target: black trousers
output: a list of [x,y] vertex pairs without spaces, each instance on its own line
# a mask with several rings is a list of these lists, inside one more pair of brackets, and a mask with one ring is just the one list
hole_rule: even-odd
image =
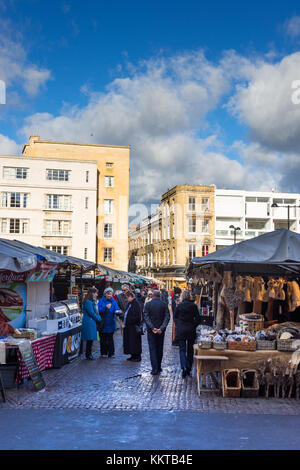
[[115,352],[113,334],[115,333],[111,332],[113,333],[100,333],[100,351],[101,355],[106,355],[110,356],[114,355]]
[[151,331],[147,330],[147,336],[149,348],[151,365],[152,366],[152,370],[157,371],[159,371],[161,367],[161,364],[163,356],[163,351],[164,341],[165,331],[161,334],[155,334]]
[[93,340],[87,340],[86,343],[86,357],[88,357],[92,354],[92,350]]

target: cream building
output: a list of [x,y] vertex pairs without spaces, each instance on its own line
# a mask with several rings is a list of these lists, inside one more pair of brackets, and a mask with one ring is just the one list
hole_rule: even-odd
[[154,277],[165,282],[168,289],[185,284],[186,280],[184,272],[187,265],[193,257],[207,254],[215,250],[214,236],[215,232],[214,197],[215,186],[189,185],[177,185],[162,195],[161,203],[156,214],[150,216],[142,221],[138,226],[130,227],[129,232],[129,270],[138,273]]
[[96,163],[97,173],[96,190],[97,194],[96,211],[96,238],[97,242],[96,251],[97,262],[116,269],[127,270],[128,262],[128,215],[129,193],[129,168],[130,146],[117,146],[47,141],[41,140],[39,136],[31,136],[28,144],[24,145],[22,158],[54,159],[72,165],[77,161],[83,172],[86,185],[82,194],[84,202],[89,196],[88,188],[94,185],[94,175],[88,164],[93,161],[93,169]]

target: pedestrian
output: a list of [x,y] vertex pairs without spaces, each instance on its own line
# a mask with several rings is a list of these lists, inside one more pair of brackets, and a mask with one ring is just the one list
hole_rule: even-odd
[[97,339],[97,324],[101,322],[101,317],[98,312],[97,301],[98,290],[94,287],[88,289],[88,291],[84,299],[82,308],[83,314],[82,320],[81,339],[82,341],[86,341],[86,359],[90,360],[94,359],[92,355],[92,349],[93,341]]
[[152,298],[153,292],[150,290],[148,290],[147,296],[145,300],[144,305],[145,305],[152,300]]
[[163,287],[160,291],[161,295],[161,299],[166,303],[167,303],[168,306],[169,304],[169,295],[166,289],[164,288]]
[[121,311],[121,313],[119,317],[120,319],[120,326],[122,334],[123,334],[123,330],[124,331],[122,326],[124,314],[127,308],[128,304],[128,302],[125,295],[129,290],[129,286],[127,283],[123,283],[121,287],[122,291],[121,293],[117,295],[117,299],[116,300],[119,307]]
[[142,317],[142,323],[143,321],[143,317],[144,305],[145,299],[142,297],[141,292],[139,288],[136,288],[134,292],[136,300],[137,300],[140,306]]
[[142,314],[141,310],[140,305],[136,299],[134,293],[129,291],[125,294],[128,304],[127,308],[124,314],[123,327],[123,342],[124,354],[129,354],[131,355],[127,360],[134,362],[140,362],[141,360],[142,349],[141,334],[141,318]]
[[174,313],[175,327],[175,338],[179,345],[180,362],[181,364],[183,378],[190,374],[192,368],[194,352],[194,346],[196,335],[196,328],[200,323],[200,314],[190,291],[186,290],[182,294],[181,301],[176,308]]
[[167,304],[160,299],[160,292],[157,290],[153,290],[153,299],[145,305],[144,314],[144,318],[147,329],[147,337],[149,346],[150,358],[152,369],[151,374],[156,375],[162,372],[161,366],[163,355],[163,348],[165,331],[170,319],[170,313]]
[[104,290],[104,296],[99,300],[98,305],[99,314],[104,322],[102,328],[98,329],[99,333],[100,341],[100,357],[115,357],[115,352],[113,335],[116,330],[116,316],[120,313],[120,309],[117,303],[113,298],[113,290],[110,286]]
[[174,316],[175,310],[180,300],[181,290],[179,287],[175,287],[173,292],[171,305],[172,313],[172,346],[179,346],[178,341],[176,341],[175,334],[175,327]]

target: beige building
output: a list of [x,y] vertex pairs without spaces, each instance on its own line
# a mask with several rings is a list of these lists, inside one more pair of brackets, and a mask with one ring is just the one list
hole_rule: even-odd
[[187,265],[193,257],[205,255],[215,250],[215,243],[214,239],[215,227],[214,200],[215,186],[190,185],[178,185],[162,195],[161,203],[156,214],[150,216],[142,221],[138,226],[130,227],[129,232],[129,266],[127,270],[154,277],[165,282],[168,289],[185,284],[185,277],[184,272]]
[[[28,144],[24,145],[22,156],[18,157],[5,157],[10,160],[14,158],[18,160],[16,170],[11,170],[13,174],[19,168],[28,168],[28,162],[37,161],[28,186],[35,194],[31,209],[37,213],[41,210],[36,190],[40,190],[42,204],[45,205],[42,195],[47,193],[49,186],[54,193],[64,196],[72,195],[73,199],[72,229],[73,237],[70,244],[70,254],[84,258],[86,253],[82,252],[82,248],[87,248],[87,259],[103,264],[116,269],[126,270],[128,263],[128,215],[129,193],[129,167],[130,147],[47,141],[41,140],[39,136],[31,136]],[[88,230],[91,237],[87,246],[81,232],[77,232],[77,223],[84,226],[84,231]],[[28,230],[30,234],[40,232],[41,225],[37,224],[37,219],[33,220]],[[43,246],[55,246],[56,240],[43,238]],[[53,230],[57,232],[57,223],[49,223],[43,233],[49,232],[53,224]],[[32,215],[24,216],[30,207],[23,207],[22,217],[30,219]],[[77,198],[67,191],[70,187],[79,194]],[[68,203],[68,199],[60,199],[60,206]],[[58,211],[55,218],[52,210],[51,220],[58,220]],[[16,177],[16,182],[19,187],[21,178]],[[77,248],[76,236],[81,249]],[[3,186],[7,185],[7,181],[3,179]],[[39,216],[45,223],[45,216]],[[14,209],[9,207],[10,212]]]

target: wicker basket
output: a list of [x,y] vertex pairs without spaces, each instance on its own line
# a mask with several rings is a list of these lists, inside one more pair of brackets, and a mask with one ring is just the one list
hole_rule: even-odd
[[35,332],[29,331],[21,331],[20,334],[15,333],[14,332],[12,336],[15,338],[20,339],[28,339],[32,341],[36,339],[36,335]]
[[237,369],[228,369],[222,371],[222,389],[223,397],[240,397],[241,391],[241,384],[240,371]]
[[277,350],[282,351],[294,351],[298,348],[297,346],[293,346],[293,342],[297,341],[298,340],[294,338],[292,339],[277,339]]
[[257,350],[276,350],[276,340],[271,341],[263,340],[257,340]]
[[257,372],[256,370],[245,370],[245,369],[241,371],[241,384],[242,382],[241,396],[245,398],[254,398],[258,397],[259,393],[259,385],[258,381]]
[[258,331],[262,330],[264,327],[264,316],[260,314],[260,318],[256,320],[254,320],[248,319],[246,315],[240,315],[240,319],[244,321],[247,321],[248,327],[248,331],[249,329],[250,333],[254,334]]
[[198,347],[202,349],[211,349],[212,347],[212,341],[200,341],[199,339],[198,343]]
[[213,342],[213,348],[217,350],[222,350],[227,349],[228,345],[227,346],[227,342],[219,342],[215,341],[217,342]]
[[248,342],[236,341],[228,341],[228,349],[230,350],[249,351],[255,351],[256,349],[256,340],[252,340]]

